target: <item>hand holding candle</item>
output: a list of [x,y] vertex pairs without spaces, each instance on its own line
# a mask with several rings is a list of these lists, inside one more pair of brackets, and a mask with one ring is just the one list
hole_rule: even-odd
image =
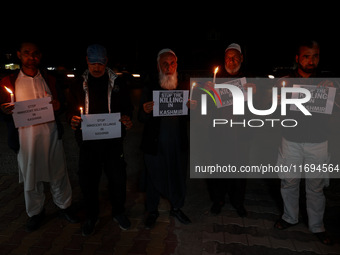
[[80,124],[82,120],[81,117],[77,116],[73,116],[71,120],[71,128],[74,130],[76,130]]
[[[73,116],[71,120],[71,128],[74,130],[76,130],[80,124],[82,120],[81,116]],[[79,109],[80,111],[80,115],[83,115],[83,108],[81,107]]]
[[3,87],[8,91],[6,92],[10,93],[11,101],[10,103],[5,103],[0,106],[1,111],[6,114],[9,114],[7,115],[14,113],[12,112],[14,108],[14,95],[12,91],[13,90],[11,90],[5,86]]
[[3,113],[8,115],[13,113],[14,105],[14,104],[9,103],[5,103],[1,105],[0,108]]

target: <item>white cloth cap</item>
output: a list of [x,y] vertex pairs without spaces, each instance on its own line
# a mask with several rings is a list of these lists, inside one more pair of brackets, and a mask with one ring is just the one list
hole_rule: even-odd
[[239,51],[241,53],[242,53],[240,45],[235,43],[230,44],[226,49],[225,52],[226,52],[230,49],[235,49]]
[[161,54],[169,52],[170,53],[174,55],[176,59],[177,62],[177,57],[175,53],[171,49],[167,48],[164,48],[166,49],[161,49],[163,50],[159,51],[157,59],[157,62],[159,62],[160,56]]

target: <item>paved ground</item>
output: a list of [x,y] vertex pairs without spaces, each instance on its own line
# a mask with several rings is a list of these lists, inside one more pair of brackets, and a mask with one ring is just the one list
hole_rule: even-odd
[[[15,155],[7,149],[6,140],[6,130],[3,123],[0,123],[0,254],[37,254],[119,254],[146,254],[150,255],[171,254],[195,255],[200,254],[289,254],[296,255],[340,254],[340,179],[332,180],[329,188],[325,190],[327,201],[325,217],[325,224],[336,243],[331,247],[323,245],[309,232],[304,222],[305,217],[301,218],[301,223],[288,230],[280,231],[274,229],[273,225],[281,213],[282,203],[279,192],[280,184],[278,180],[258,179],[248,181],[245,205],[249,213],[248,217],[240,219],[228,202],[219,216],[213,216],[209,214],[210,203],[204,179],[188,179],[188,192],[185,206],[182,210],[189,215],[193,223],[187,226],[182,225],[168,216],[170,208],[166,200],[161,200],[160,211],[160,217],[154,229],[146,231],[143,226],[144,214],[144,194],[141,189],[143,164],[142,155],[137,145],[140,141],[142,125],[135,121],[135,126],[128,134],[126,141],[126,157],[128,164],[128,174],[127,213],[132,223],[131,229],[123,232],[111,219],[105,180],[102,180],[101,191],[101,210],[100,221],[94,235],[90,237],[81,237],[80,224],[70,224],[66,221],[57,217],[58,210],[54,205],[46,184],[46,212],[48,216],[43,226],[38,231],[31,233],[26,233],[24,227],[27,217],[24,204],[23,187],[18,181]],[[66,130],[64,139],[69,171],[72,183],[75,206],[80,207],[79,216],[83,218],[83,213],[81,209],[81,195],[77,180],[77,151],[71,130],[65,124]],[[274,158],[276,153],[274,148],[277,140],[272,137],[261,143],[264,138],[276,134],[265,131],[257,135],[252,152],[252,162],[261,161],[261,155]],[[331,147],[336,148],[340,142],[339,136],[336,131],[340,126],[337,121],[339,116],[336,116]],[[138,99],[138,92],[134,91],[133,98]],[[335,158],[340,158],[337,150],[334,151]],[[303,217],[305,210],[300,210]]]

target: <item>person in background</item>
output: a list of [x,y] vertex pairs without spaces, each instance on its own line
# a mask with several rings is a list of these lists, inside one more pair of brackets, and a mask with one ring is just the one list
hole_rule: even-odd
[[[126,189],[126,174],[125,163],[123,155],[123,139],[127,129],[132,127],[131,117],[133,108],[130,99],[126,85],[120,77],[107,67],[108,59],[106,50],[102,45],[94,44],[87,48],[87,59],[88,68],[84,73],[79,81],[70,87],[70,97],[68,117],[72,127],[75,131],[76,139],[80,148],[79,157],[79,182],[83,194],[86,213],[86,220],[82,227],[82,235],[87,236],[94,233],[95,226],[99,219],[99,186],[102,172],[104,169],[108,182],[108,186],[113,218],[119,225],[121,229],[126,230],[130,228],[131,224],[125,213]],[[92,140],[83,141],[81,127],[80,107],[84,107],[84,114],[121,113],[122,133],[122,138]]]

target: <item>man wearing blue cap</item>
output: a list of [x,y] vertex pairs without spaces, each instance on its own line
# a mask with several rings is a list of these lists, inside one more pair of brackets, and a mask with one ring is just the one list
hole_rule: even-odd
[[[83,236],[87,236],[93,233],[99,217],[99,186],[102,170],[104,170],[108,180],[108,186],[112,210],[113,219],[118,223],[121,229],[126,230],[132,225],[124,213],[125,209],[124,207],[126,196],[126,179],[125,162],[123,156],[123,146],[122,144],[125,130],[131,128],[132,124],[130,119],[132,114],[132,107],[126,85],[122,79],[110,69],[107,66],[108,59],[106,50],[102,45],[95,44],[88,47],[87,52],[87,60],[88,68],[82,76],[79,82],[70,88],[72,99],[70,103],[70,111],[68,115],[72,127],[75,131],[76,139],[80,148],[79,165],[79,180],[81,189],[84,197],[87,219],[82,228],[82,232]],[[83,140],[80,125],[82,120],[79,114],[79,107],[84,107],[84,114],[121,113],[122,133],[122,138],[94,140]]]

